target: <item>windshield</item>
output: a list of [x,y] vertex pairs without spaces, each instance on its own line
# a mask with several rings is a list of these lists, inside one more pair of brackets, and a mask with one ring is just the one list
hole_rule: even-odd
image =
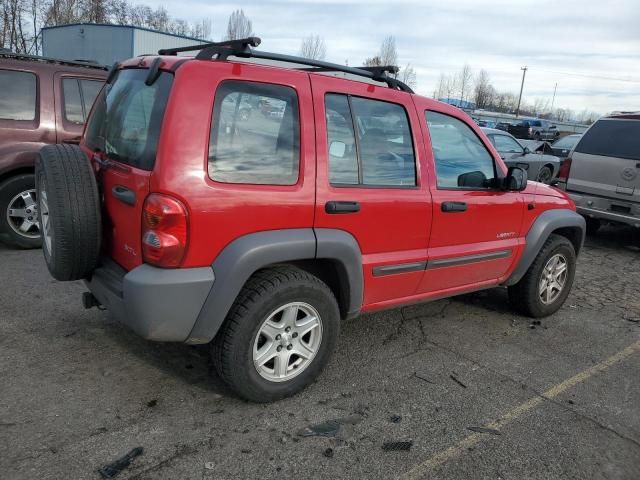
[[563,149],[570,149],[574,147],[581,137],[579,136],[570,135],[562,138],[552,144],[552,148]]
[[85,143],[92,150],[104,153],[107,158],[147,170],[153,170],[160,130],[173,77],[170,73],[162,72],[152,85],[146,85],[145,81],[149,72],[147,69],[126,69],[119,71],[113,82],[105,86],[97,99],[86,130]]

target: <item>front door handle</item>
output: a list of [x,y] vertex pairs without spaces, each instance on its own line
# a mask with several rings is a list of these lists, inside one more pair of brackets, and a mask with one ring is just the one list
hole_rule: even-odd
[[441,207],[442,212],[448,213],[465,212],[467,209],[467,204],[464,202],[459,202],[452,201],[448,202],[442,202]]
[[136,199],[135,192],[121,185],[117,185],[112,188],[112,194],[119,200],[126,204],[131,206],[135,206],[135,201]]
[[360,203],[353,201],[328,201],[325,205],[325,212],[328,214],[337,214],[356,213],[360,211]]

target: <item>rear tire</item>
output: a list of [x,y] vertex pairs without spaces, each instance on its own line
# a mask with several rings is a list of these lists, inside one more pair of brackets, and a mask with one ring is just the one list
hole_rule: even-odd
[[15,247],[29,249],[41,247],[41,240],[38,222],[37,203],[35,185],[35,178],[33,174],[21,174],[9,178],[0,184],[0,232],[4,233],[3,238],[7,244]]
[[36,182],[39,205],[39,213],[44,257],[51,275],[58,280],[67,281],[85,278],[91,273],[98,263],[101,239],[101,223],[100,198],[93,169],[86,156],[79,147],[65,144],[49,145],[42,148],[36,162]]
[[[573,244],[565,237],[555,234],[551,234],[545,243],[527,272],[517,284],[508,288],[509,300],[512,308],[527,316],[535,318],[543,317],[553,314],[562,306],[570,292],[575,277],[576,256]],[[563,263],[565,267],[564,276],[560,273]],[[553,264],[554,259],[558,259],[559,263]]]
[[[270,402],[296,394],[314,381],[328,362],[337,340],[340,325],[338,304],[330,288],[315,276],[293,266],[281,266],[261,270],[252,276],[238,296],[212,346],[213,363],[220,377],[239,396],[252,402]],[[310,328],[313,316],[317,316],[317,325]],[[298,356],[297,351],[308,357]]]

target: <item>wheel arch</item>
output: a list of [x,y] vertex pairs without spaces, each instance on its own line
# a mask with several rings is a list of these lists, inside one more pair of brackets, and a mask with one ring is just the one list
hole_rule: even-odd
[[526,244],[525,249],[515,270],[503,285],[510,286],[516,284],[524,276],[543,246],[550,234],[557,234],[566,237],[573,245],[577,256],[582,247],[584,241],[586,229],[586,224],[584,218],[572,210],[566,209],[552,209],[544,212],[536,219],[526,236]]
[[256,272],[265,268],[280,264],[291,264],[317,276],[327,284],[336,296],[343,318],[357,315],[361,309],[363,294],[363,282],[361,252],[355,239],[348,233],[339,230],[303,228],[259,232],[246,235],[235,240],[225,247],[212,264],[215,280],[186,342],[192,344],[207,343],[213,339],[222,325],[234,301],[251,276]]

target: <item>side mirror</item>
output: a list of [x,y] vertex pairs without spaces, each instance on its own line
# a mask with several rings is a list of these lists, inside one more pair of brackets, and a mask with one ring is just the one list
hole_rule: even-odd
[[458,187],[479,188],[487,188],[487,179],[484,173],[480,171],[472,171],[459,175],[457,179],[457,183]]
[[329,147],[329,155],[335,157],[339,158],[343,158],[346,152],[346,145],[344,142],[338,141],[332,141]]
[[503,180],[503,190],[510,191],[521,191],[525,189],[527,185],[528,178],[527,171],[519,167],[509,167],[507,175]]
[[526,155],[532,152],[530,150],[528,147],[524,147],[523,151],[523,155]]

